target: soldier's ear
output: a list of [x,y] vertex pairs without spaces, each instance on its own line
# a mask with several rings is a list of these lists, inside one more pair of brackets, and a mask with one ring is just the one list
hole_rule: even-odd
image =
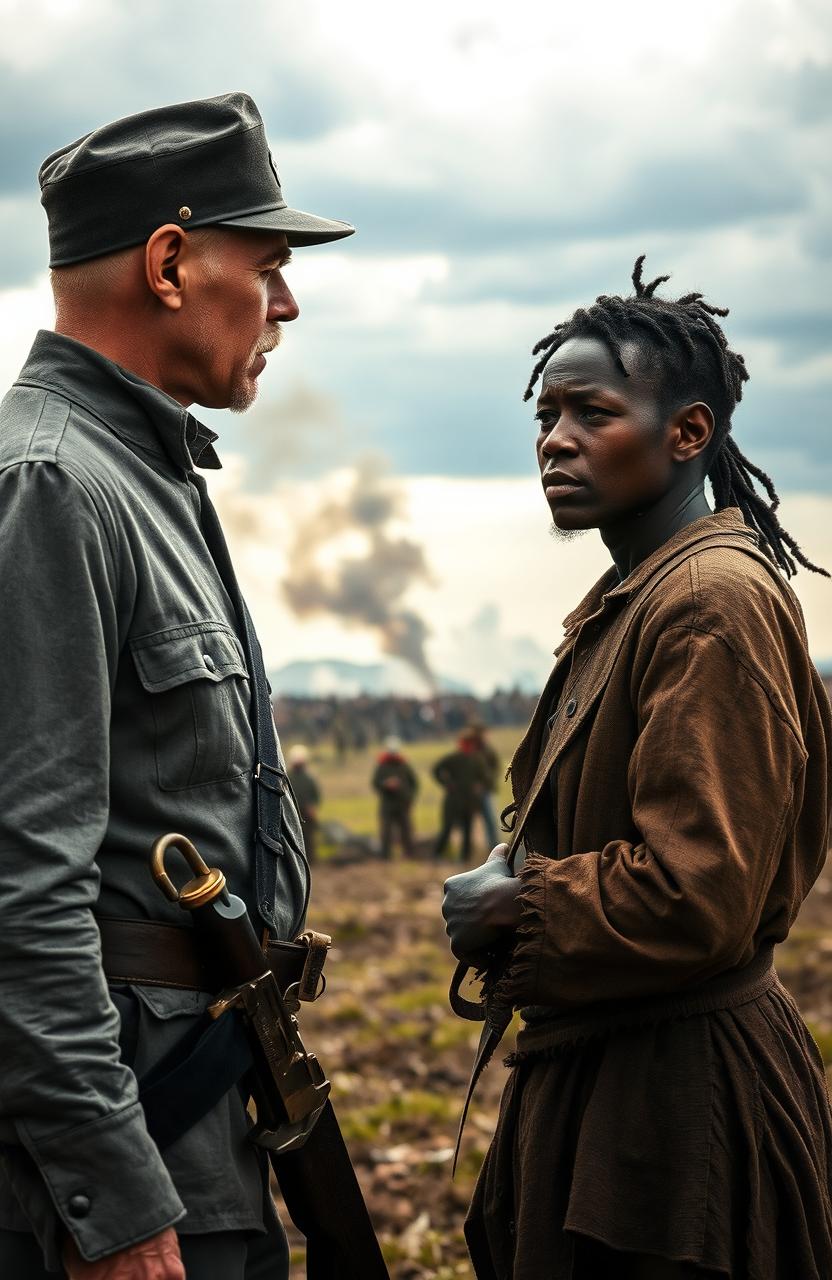
[[155,230],[145,245],[145,275],[148,287],[164,306],[171,310],[180,310],[183,304],[183,293],[188,272],[186,261],[186,233],[176,224],[167,224]]
[[673,460],[682,463],[686,463],[701,455],[711,440],[714,430],[714,418],[710,407],[703,402],[696,402],[679,409],[671,416],[668,439]]

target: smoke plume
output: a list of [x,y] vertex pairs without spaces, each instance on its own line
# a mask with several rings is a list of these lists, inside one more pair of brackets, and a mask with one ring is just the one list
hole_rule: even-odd
[[367,627],[378,633],[383,651],[409,662],[431,685],[435,682],[424,650],[429,628],[420,616],[400,603],[412,582],[432,580],[422,546],[395,533],[395,521],[402,515],[403,493],[375,460],[361,462],[345,494],[325,499],[315,511],[299,525],[289,556],[290,569],[282,585],[287,602],[299,617],[323,612],[337,615],[350,625]]
[[326,438],[328,464],[337,466],[344,440],[343,422],[337,403],[330,397],[301,381],[294,381],[279,400],[261,399],[239,420],[237,428],[245,441],[249,464],[245,476],[245,486],[248,491],[263,492],[285,477],[287,470],[318,460],[321,439]]

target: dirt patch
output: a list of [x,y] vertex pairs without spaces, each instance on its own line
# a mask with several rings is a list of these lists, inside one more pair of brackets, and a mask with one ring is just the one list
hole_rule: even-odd
[[[395,862],[316,867],[309,926],[332,934],[336,941],[327,964],[328,986],[324,999],[303,1012],[305,1041],[317,1052],[332,1080],[334,1103],[394,1280],[445,1280],[472,1275],[461,1231],[467,1205],[493,1129],[506,1072],[500,1059],[486,1070],[472,1106],[456,1180],[451,1182],[450,1170],[459,1116],[479,1035],[479,1026],[456,1019],[447,1005],[447,991],[453,968],[440,913],[442,882],[458,865]],[[810,1024],[828,1063],[832,1056],[832,883],[826,871],[805,906],[787,944],[778,949],[778,968]],[[302,1237],[292,1232],[293,1280],[304,1277]]]

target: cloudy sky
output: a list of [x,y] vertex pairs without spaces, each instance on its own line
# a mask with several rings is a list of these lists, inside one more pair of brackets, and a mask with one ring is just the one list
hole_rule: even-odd
[[[753,375],[734,427],[741,448],[774,476],[783,496],[783,519],[811,557],[832,567],[832,463],[829,447],[832,197],[829,179],[832,21],[826,0],[702,0],[683,6],[660,0],[583,0],[580,5],[482,0],[424,0],[413,6],[362,1],[128,3],[109,0],[0,0],[0,131],[0,374],[12,380],[37,325],[51,325],[44,221],[34,176],[46,153],[109,119],[167,102],[245,89],[261,107],[288,199],[293,205],[354,222],[359,233],[341,244],[297,251],[289,278],[302,310],[261,380],[261,400],[246,417],[204,413],[219,434],[225,468],[214,485],[272,668],[295,658],[330,656],[373,662],[390,639],[384,628],[332,613],[293,614],[284,591],[299,527],[324,526],[313,556],[324,578],[365,557],[373,538],[343,528],[358,476],[370,475],[386,503],[381,545],[397,564],[385,579],[390,608],[427,623],[426,654],[436,670],[487,687],[515,668],[545,671],[563,617],[608,562],[594,534],[566,547],[548,537],[549,517],[534,474],[532,410],[521,402],[532,343],[574,308],[603,292],[626,292],[633,258],[645,251],[654,274],[672,272],[674,291],[697,289],[731,310],[726,329]],[[795,582],[805,606],[815,657],[832,662],[832,585],[802,573]]]

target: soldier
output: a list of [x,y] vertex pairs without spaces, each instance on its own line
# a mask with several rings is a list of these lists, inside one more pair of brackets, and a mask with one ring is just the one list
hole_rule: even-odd
[[441,815],[441,829],[434,848],[434,858],[443,856],[454,829],[458,826],[461,832],[461,861],[468,862],[471,851],[471,832],[474,815],[479,811],[487,787],[488,775],[478,748],[477,733],[469,728],[463,731],[458,741],[457,749],[445,755],[433,766],[433,775],[444,791]]
[[498,787],[500,764],[499,756],[489,741],[487,727],[482,721],[476,720],[471,722],[469,729],[474,742],[476,751],[480,758],[484,779],[484,787],[481,798],[479,811],[485,828],[487,846],[491,848],[497,844],[499,837],[495,809],[494,797]]
[[303,824],[304,842],[308,861],[312,864],[316,860],[318,823],[318,811],[321,801],[321,790],[318,782],[308,767],[309,751],[304,744],[294,744],[289,751],[289,769],[288,774]]
[[0,1276],[35,1280],[64,1268],[71,1280],[163,1280],[286,1276],[289,1256],[271,1204],[264,1163],[249,1142],[242,1093],[233,1087],[163,1153],[149,1134],[136,1083],[191,1027],[211,997],[190,982],[192,943],[176,906],[163,901],[148,872],[149,844],[162,833],[181,830],[192,837],[271,937],[294,938],[305,917],[309,874],[296,812],[285,795],[278,839],[258,823],[260,789],[283,770],[271,725],[255,739],[266,747],[257,761],[250,712],[267,689],[262,660],[200,469],[218,469],[215,438],[187,409],[193,403],[243,412],[254,400],[266,357],[299,310],[282,274],[294,247],[340,239],[354,228],[287,207],[257,108],[248,95],[236,93],[153,110],[105,126],[49,155],[38,175],[48,219],[57,329],[40,334],[0,413],[0,649],[0,705],[8,749],[0,782],[0,959],[5,980],[0,1022],[2,1140],[5,1172],[0,1183]]
[[[444,910],[453,950],[476,964],[492,959],[482,1063],[517,1007],[523,1020],[495,1136],[478,1181],[466,1229],[477,1279],[672,1280],[727,1276],[772,1280],[832,1276],[832,1124],[821,1055],[772,966],[772,948],[785,938],[826,857],[830,824],[830,706],[809,656],[801,609],[786,579],[800,566],[815,569],[779,521],[774,483],[739,450],[730,428],[748,371],[715,317],[725,315],[695,291],[671,302],[655,295],[665,276],[646,284],[638,259],[631,297],[601,296],[542,338],[526,399],[541,373],[536,446],[542,486],[557,531],[598,528],[614,563],[567,619],[556,666],[511,765],[518,876],[499,845],[482,868],[449,879]],[[706,476],[713,486],[715,512],[705,496]]]
[[381,852],[383,858],[388,859],[392,857],[393,842],[396,838],[400,839],[403,854],[407,859],[414,856],[413,834],[411,820],[411,810],[419,786],[417,775],[402,754],[401,743],[397,737],[392,736],[387,738],[373,774],[371,784],[379,797],[379,821]]

